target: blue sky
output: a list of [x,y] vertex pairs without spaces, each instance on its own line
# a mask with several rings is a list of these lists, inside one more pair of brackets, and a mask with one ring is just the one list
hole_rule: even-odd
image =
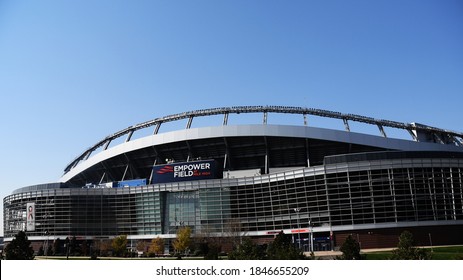
[[2,199],[18,187],[55,181],[61,176],[65,165],[85,149],[109,134],[134,124],[165,115],[204,108],[241,105],[281,105],[317,108],[404,122],[417,122],[463,132],[462,112],[463,88],[463,2],[458,0],[376,1],[184,1],[24,1],[2,0],[0,4],[0,91],[1,101],[0,174]]

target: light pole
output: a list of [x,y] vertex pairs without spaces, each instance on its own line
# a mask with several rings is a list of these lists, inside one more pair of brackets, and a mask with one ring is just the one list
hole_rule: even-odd
[[313,247],[313,227],[311,221],[311,219],[309,219],[309,223],[310,235],[309,234],[310,238],[310,252],[312,253],[314,252]]
[[45,254],[45,258],[47,258],[48,254],[48,247],[49,231],[47,230],[45,230],[44,234],[46,235],[45,250],[44,249]]
[[301,249],[301,245],[300,232],[299,215],[300,208],[294,208],[293,210],[296,212],[297,216],[297,225],[298,241],[298,248]]
[[69,239],[67,236],[65,241],[66,253],[66,258],[68,261],[69,257],[69,246],[70,244]]
[[431,233],[428,233],[430,244],[431,248],[431,252],[433,252],[433,248],[432,241]]

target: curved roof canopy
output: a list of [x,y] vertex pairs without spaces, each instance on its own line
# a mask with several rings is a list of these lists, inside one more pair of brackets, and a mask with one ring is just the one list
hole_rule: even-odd
[[154,127],[154,135],[158,134],[161,124],[185,119],[189,119],[186,128],[190,130],[192,122],[195,117],[199,117],[217,115],[223,115],[223,126],[227,126],[229,113],[230,114],[263,113],[263,124],[267,124],[267,113],[294,114],[302,115],[304,120],[304,125],[307,125],[307,115],[343,120],[346,132],[350,132],[349,121],[364,123],[377,126],[383,137],[387,137],[383,127],[390,127],[408,131],[414,141],[423,142],[429,142],[459,146],[463,146],[463,133],[432,127],[416,123],[405,123],[374,118],[352,114],[347,114],[331,111],[311,108],[280,106],[238,106],[236,107],[225,107],[199,110],[181,113],[158,118],[132,126],[119,131],[106,137],[87,149],[68,164],[64,171],[65,174],[77,166],[79,162],[87,160],[93,152],[102,147],[105,151],[111,142],[116,139],[125,136],[126,138],[125,142],[129,142],[134,132],[143,129],[150,127]]

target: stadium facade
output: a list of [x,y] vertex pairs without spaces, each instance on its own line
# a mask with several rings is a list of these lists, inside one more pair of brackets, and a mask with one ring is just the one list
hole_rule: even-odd
[[[58,238],[63,239],[74,236],[78,239],[93,240],[125,235],[132,241],[147,240],[157,237],[173,240],[179,227],[190,226],[195,234],[207,233],[219,236],[239,235],[252,237],[258,242],[265,242],[281,231],[293,235],[293,240],[306,250],[330,250],[340,245],[349,233],[360,242],[362,248],[395,247],[398,235],[405,229],[411,231],[419,245],[463,244],[463,134],[415,123],[403,123],[310,108],[271,106],[246,106],[200,110],[163,117],[126,128],[103,139],[85,151],[65,167],[64,174],[57,183],[36,185],[18,189],[4,199],[4,236],[8,243],[19,230],[26,230],[30,240],[38,244]],[[229,125],[229,115],[241,114],[240,118],[262,113],[262,123],[256,124]],[[308,126],[311,117],[339,120],[343,130]],[[269,124],[267,120],[270,114],[281,114],[278,119],[283,120],[289,115],[300,116],[301,125]],[[206,120],[208,116],[220,116],[219,126],[192,127],[193,119]],[[378,135],[350,131],[351,123],[362,123],[378,129]],[[186,128],[160,133],[161,124],[186,121]],[[410,140],[387,138],[386,129],[395,129],[408,133]],[[149,135],[136,138],[133,133],[150,130]]]

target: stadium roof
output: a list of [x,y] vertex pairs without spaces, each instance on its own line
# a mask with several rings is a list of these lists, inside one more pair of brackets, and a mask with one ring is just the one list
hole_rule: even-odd
[[[153,154],[158,155],[159,151],[147,153],[145,148],[151,145],[154,140],[149,143],[134,145],[132,138],[133,133],[142,129],[153,127],[153,136],[157,135],[162,124],[179,120],[187,119],[186,131],[191,131],[191,126],[194,118],[206,116],[223,115],[223,128],[228,127],[228,118],[230,114],[263,113],[262,126],[269,128],[262,135],[276,136],[271,139],[257,139],[256,142],[267,142],[260,146],[256,144],[259,149],[270,149],[276,146],[286,144],[278,142],[283,134],[271,132],[271,125],[267,125],[268,114],[272,113],[301,115],[307,128],[307,115],[343,120],[345,132],[339,131],[335,137],[351,137],[349,122],[358,122],[376,126],[379,130],[384,139],[380,140],[357,141],[358,145],[367,145],[374,142],[383,142],[379,146],[385,149],[393,149],[389,143],[393,139],[388,139],[384,127],[396,128],[407,131],[411,136],[410,141],[443,144],[452,151],[451,145],[458,150],[463,146],[463,133],[433,127],[416,123],[405,123],[374,118],[352,114],[345,114],[337,112],[310,108],[279,106],[240,106],[238,107],[225,107],[199,110],[181,113],[158,118],[128,127],[106,137],[87,149],[66,166],[63,177],[63,182],[77,174],[78,170],[72,170],[82,163],[88,167],[92,165],[91,161],[85,162],[90,158],[95,151],[101,148],[105,153],[112,141],[120,138],[126,143],[131,141],[133,148],[126,148],[123,152],[107,153],[102,157],[96,157],[94,164],[108,160],[112,157],[129,152],[136,153],[136,149],[145,149],[144,153],[137,156],[141,158],[147,158],[147,161],[151,161]],[[168,143],[160,143],[165,146],[158,148],[171,151],[175,149],[180,153],[184,150],[192,150],[192,145],[196,149],[204,145],[210,146],[211,142],[205,143],[199,136],[194,143],[187,140],[195,138],[183,139],[183,135],[174,141],[184,142],[175,148],[169,147]],[[230,138],[215,144],[217,153],[225,154],[224,149],[231,149],[234,143],[230,143]],[[220,139],[224,137],[223,131],[215,132],[207,137]],[[304,137],[315,132],[314,128],[309,132],[304,132],[300,135],[291,135],[295,132],[288,132],[289,136]],[[299,164],[301,160],[294,158],[290,165]],[[296,158],[298,153],[297,148],[292,150]],[[143,166],[152,165],[154,162],[145,162]],[[304,144],[300,143],[293,143],[296,148]],[[251,134],[242,136],[260,136]],[[210,155],[211,159],[217,155]],[[338,139],[325,139],[335,141]],[[73,175],[68,174],[71,170]],[[362,134],[363,139],[366,134]],[[186,158],[184,155],[179,157]]]

